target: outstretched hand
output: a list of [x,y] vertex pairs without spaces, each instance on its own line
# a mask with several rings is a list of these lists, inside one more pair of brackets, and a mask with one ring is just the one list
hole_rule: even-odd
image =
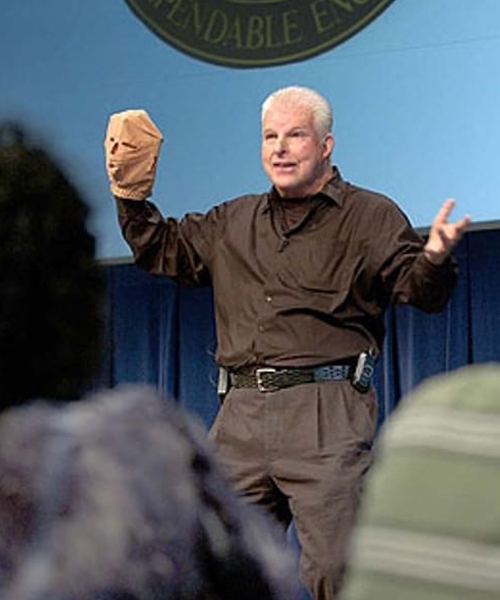
[[432,264],[439,265],[443,263],[460,240],[463,233],[471,220],[470,216],[466,215],[456,222],[448,222],[448,218],[455,205],[455,199],[448,199],[443,204],[436,216],[432,224],[427,242],[424,248],[425,255]]

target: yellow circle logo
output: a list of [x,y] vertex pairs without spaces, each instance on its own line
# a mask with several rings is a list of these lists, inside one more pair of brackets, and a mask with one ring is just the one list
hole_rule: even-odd
[[301,61],[327,51],[347,39],[366,26],[395,0],[125,0],[134,13],[157,35],[173,47],[195,58],[214,64],[239,68],[267,67]]

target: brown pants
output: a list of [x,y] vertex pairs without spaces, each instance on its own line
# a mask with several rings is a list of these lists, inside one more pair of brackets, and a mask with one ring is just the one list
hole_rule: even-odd
[[263,506],[287,528],[293,518],[301,548],[300,569],[302,579],[316,600],[334,600],[340,587],[345,567],[347,549],[361,494],[363,477],[370,465],[372,445],[376,427],[377,409],[375,393],[359,394],[348,381],[300,385],[274,392],[263,393],[253,389],[231,389],[225,399],[210,432],[220,460],[226,469],[230,481],[238,493],[248,501]]

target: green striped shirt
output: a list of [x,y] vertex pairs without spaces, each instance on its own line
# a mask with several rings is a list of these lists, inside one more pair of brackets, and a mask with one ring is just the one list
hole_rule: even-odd
[[470,366],[429,379],[402,401],[383,429],[377,443],[374,466],[369,476],[357,527],[354,534],[348,574],[339,600],[500,600],[500,364]]

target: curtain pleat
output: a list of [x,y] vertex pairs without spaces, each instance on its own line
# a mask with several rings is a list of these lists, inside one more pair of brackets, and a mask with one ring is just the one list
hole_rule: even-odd
[[475,232],[468,235],[469,249],[470,309],[469,317],[471,329],[471,362],[480,363],[493,361],[500,362],[500,231],[496,230]]

